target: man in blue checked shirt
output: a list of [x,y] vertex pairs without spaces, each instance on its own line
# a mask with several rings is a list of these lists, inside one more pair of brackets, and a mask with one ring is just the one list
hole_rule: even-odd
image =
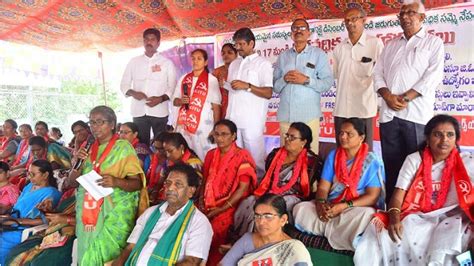
[[292,122],[304,122],[312,129],[313,139],[311,146],[313,152],[318,153],[319,149],[319,135],[321,111],[320,101],[321,93],[330,90],[334,80],[328,58],[325,52],[318,48],[309,45],[308,40],[310,36],[309,24],[303,19],[296,19],[291,26],[291,37],[294,42],[294,47],[286,51],[279,56],[273,74],[273,92],[279,93],[280,101],[277,117],[280,124],[280,129],[281,143],[284,143],[284,136]]

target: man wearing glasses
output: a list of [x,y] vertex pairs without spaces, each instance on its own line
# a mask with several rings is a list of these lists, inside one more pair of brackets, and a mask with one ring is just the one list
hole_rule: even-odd
[[334,110],[333,114],[335,121],[336,140],[339,146],[339,140],[337,137],[340,133],[341,124],[344,119],[354,117],[361,118],[365,125],[366,129],[366,141],[372,149],[373,145],[373,135],[372,122],[377,112],[377,95],[373,88],[373,73],[375,64],[383,49],[383,42],[379,39],[373,36],[367,35],[364,31],[364,27],[366,20],[366,13],[361,7],[346,9],[344,16],[344,23],[349,36],[334,48],[334,75],[337,80],[337,90]]
[[313,141],[311,145],[311,150],[317,154],[319,150],[319,130],[321,113],[320,100],[320,94],[330,89],[333,83],[333,78],[327,55],[321,49],[309,45],[308,41],[311,33],[307,21],[303,19],[297,19],[292,23],[291,30],[291,37],[294,42],[294,47],[284,52],[278,57],[273,74],[273,91],[279,94],[280,101],[277,114],[277,118],[280,123],[280,133],[281,143],[283,146],[284,140],[284,135],[288,130],[292,122],[303,122],[311,128],[312,132]]
[[272,95],[272,66],[270,62],[258,55],[255,51],[255,37],[252,31],[248,28],[241,28],[234,33],[233,37],[234,45],[240,56],[230,64],[228,72],[228,82],[224,84],[224,88],[229,91],[229,101],[226,118],[234,122],[237,126],[237,145],[248,150],[249,150],[257,165],[257,174],[259,177],[263,176],[265,169],[264,159],[266,155],[263,136],[264,132],[268,106],[268,100]]
[[443,78],[444,58],[444,48],[442,40],[438,37],[427,33],[423,23],[425,17],[425,8],[419,0],[411,0],[403,3],[398,17],[404,34],[390,41],[384,49],[376,65],[374,75],[375,89],[383,99],[380,111],[380,131],[382,150],[382,155],[385,166],[387,182],[386,181],[387,195],[386,199],[390,199],[402,164],[406,156],[416,151],[423,140],[423,132],[425,124],[433,115],[436,88]]

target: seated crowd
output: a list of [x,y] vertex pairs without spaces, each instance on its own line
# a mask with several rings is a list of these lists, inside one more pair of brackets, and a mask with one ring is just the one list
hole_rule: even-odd
[[[76,257],[80,265],[136,265],[170,263],[178,265],[248,265],[270,259],[276,265],[313,265],[308,251],[292,232],[298,231],[302,234],[324,237],[333,249],[355,251],[354,259],[355,265],[376,265],[381,261],[403,259],[407,264],[420,265],[432,260],[444,265],[467,247],[471,238],[470,221],[474,215],[468,203],[472,193],[463,189],[464,184],[470,184],[474,171],[472,155],[459,152],[457,146],[460,136],[459,123],[449,115],[436,115],[425,126],[425,142],[419,150],[406,158],[387,211],[384,206],[385,186],[384,166],[380,157],[369,150],[364,125],[359,118],[343,120],[338,138],[340,145],[329,153],[323,165],[320,157],[311,151],[312,132],[304,123],[293,122],[286,133],[283,146],[272,151],[266,159],[266,173],[261,178],[257,177],[255,163],[250,153],[236,144],[237,127],[232,121],[224,119],[217,122],[212,130],[215,148],[211,148],[202,162],[179,132],[163,132],[154,138],[151,147],[139,144],[135,123],[123,123],[116,134],[117,121],[113,110],[102,105],[91,110],[89,123],[78,121],[73,124],[74,139],[67,148],[48,138],[46,134],[34,136],[29,125],[23,125],[22,139],[16,137],[16,122],[9,119],[4,122],[4,147],[16,145],[16,153],[8,153],[0,163],[0,193],[1,230],[0,264],[5,265],[28,265],[57,262],[63,265],[72,263],[73,245],[77,248]],[[110,195],[97,200],[76,178],[93,171],[100,175],[96,185],[112,189]],[[45,231],[22,240],[22,230],[39,225],[47,225]]]

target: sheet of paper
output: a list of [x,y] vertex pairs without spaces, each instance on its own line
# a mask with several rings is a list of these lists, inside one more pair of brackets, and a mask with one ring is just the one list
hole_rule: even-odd
[[77,180],[96,201],[113,193],[113,188],[108,187],[108,188],[103,187],[99,185],[98,185],[96,181],[102,179],[102,177],[94,170],[92,170],[92,171],[77,178]]
[[231,83],[228,81],[224,81],[224,87],[223,85],[224,89],[225,89],[229,91],[233,90],[232,89]]

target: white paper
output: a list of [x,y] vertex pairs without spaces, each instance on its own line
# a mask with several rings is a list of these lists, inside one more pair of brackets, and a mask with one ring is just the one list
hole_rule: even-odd
[[97,180],[98,180],[102,179],[102,175],[101,177],[95,170],[92,170],[92,171],[77,178],[77,182],[81,184],[88,193],[97,201],[113,193],[113,188],[107,187],[103,187],[97,184]]
[[233,91],[232,90],[231,82],[227,81],[224,81],[224,83],[223,88],[229,91]]

